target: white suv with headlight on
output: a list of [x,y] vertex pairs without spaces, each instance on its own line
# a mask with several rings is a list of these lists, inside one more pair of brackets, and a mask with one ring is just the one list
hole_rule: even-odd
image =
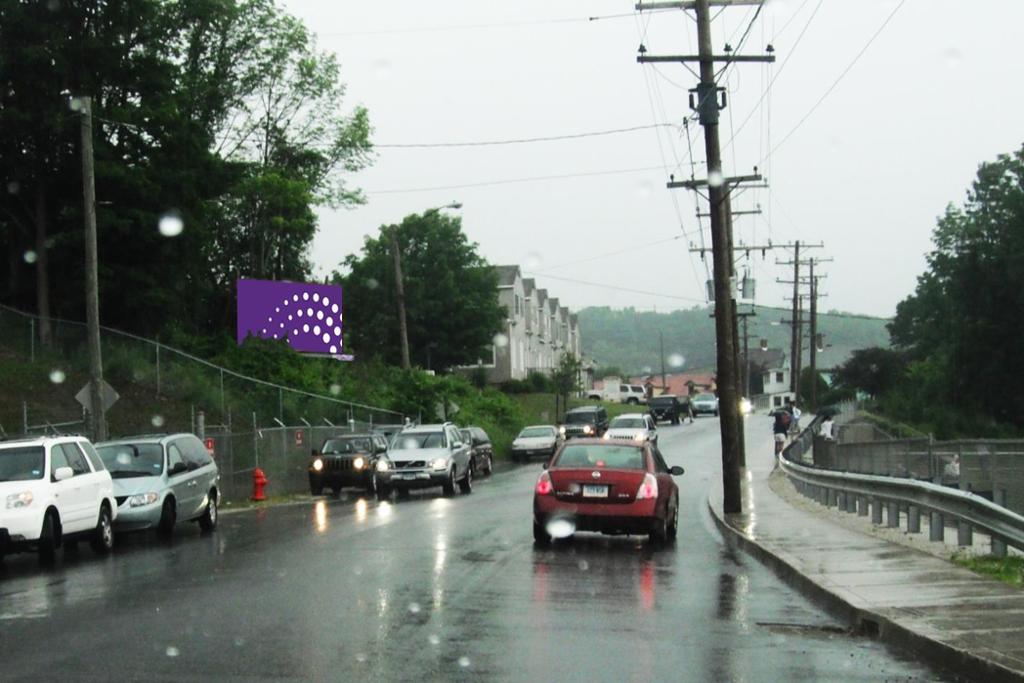
[[0,558],[10,552],[36,550],[43,561],[52,561],[56,550],[65,542],[87,539],[98,554],[108,553],[113,548],[113,522],[117,513],[111,477],[90,441],[82,436],[59,436],[0,441]]

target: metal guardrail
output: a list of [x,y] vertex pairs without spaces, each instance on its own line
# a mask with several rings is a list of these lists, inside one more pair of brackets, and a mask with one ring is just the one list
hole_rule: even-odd
[[899,529],[901,522],[901,511],[906,510],[906,525],[908,533],[920,533],[921,512],[928,512],[930,541],[944,541],[946,521],[955,521],[958,532],[958,545],[972,546],[975,528],[990,535],[992,555],[1005,557],[1007,545],[1024,551],[1024,517],[1002,506],[1004,493],[996,490],[994,502],[973,493],[914,479],[828,470],[801,462],[813,445],[813,439],[821,420],[819,416],[778,456],[778,465],[794,483],[800,492],[824,505],[864,516],[871,514],[873,523],[881,525],[885,511],[887,526]]

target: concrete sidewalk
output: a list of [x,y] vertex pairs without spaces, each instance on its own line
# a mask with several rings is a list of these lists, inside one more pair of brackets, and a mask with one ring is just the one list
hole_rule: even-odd
[[838,525],[823,516],[796,508],[769,487],[770,468],[749,470],[743,486],[745,513],[722,515],[721,483],[710,492],[709,507],[723,534],[776,570],[785,580],[813,595],[865,632],[918,653],[930,661],[978,681],[1024,681],[1024,591],[978,575],[933,555]]

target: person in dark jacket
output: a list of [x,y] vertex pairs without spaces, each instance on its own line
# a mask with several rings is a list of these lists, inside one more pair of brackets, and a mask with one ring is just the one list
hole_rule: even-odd
[[775,453],[778,454],[783,450],[789,428],[789,415],[787,411],[783,410],[776,410],[774,414],[773,428],[773,432],[775,444]]

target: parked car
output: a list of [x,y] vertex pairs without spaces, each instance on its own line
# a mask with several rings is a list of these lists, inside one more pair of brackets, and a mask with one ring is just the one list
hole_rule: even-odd
[[166,435],[142,435],[98,443],[96,449],[112,479],[118,514],[114,524],[117,531],[132,531],[156,528],[162,535],[171,535],[179,522],[197,522],[202,531],[210,532],[217,526],[220,497],[219,468],[201,440],[189,432]]
[[118,514],[111,477],[93,446],[86,438],[79,436],[29,438],[0,442],[0,500],[5,501],[0,511],[0,560],[6,553],[36,550],[43,562],[52,561],[57,548],[87,538],[95,553],[106,554],[112,549],[114,541],[114,522]]
[[564,422],[559,430],[566,440],[577,437],[587,437],[602,436],[607,429],[609,424],[607,412],[603,406],[586,406],[572,409],[566,412]]
[[449,496],[455,494],[457,483],[461,492],[469,494],[472,490],[473,465],[470,445],[464,442],[459,430],[450,423],[421,425],[404,429],[394,437],[388,448],[386,455],[377,462],[378,496],[387,497],[392,489],[402,493],[418,488],[442,487],[444,494]]
[[471,458],[474,464],[475,474],[489,476],[493,469],[493,448],[490,438],[484,430],[479,427],[471,426],[460,429],[464,442],[470,444],[471,450]]
[[327,438],[319,449],[313,449],[308,472],[311,495],[321,495],[325,487],[331,489],[336,495],[344,486],[357,486],[371,493],[376,493],[378,481],[377,464],[387,451],[387,439],[383,434],[369,433],[347,434]]
[[710,414],[715,416],[719,416],[719,403],[718,399],[714,394],[708,393],[701,393],[691,398],[691,405],[693,413],[695,417],[704,414]]
[[555,537],[568,537],[580,531],[591,531],[609,534],[646,534],[654,544],[676,539],[679,521],[679,491],[672,477],[684,474],[681,467],[668,467],[658,449],[649,442],[626,442],[598,439],[581,439],[566,442],[540,476],[535,486],[533,512],[533,531],[535,543],[546,546]]
[[658,438],[657,430],[654,420],[650,415],[641,413],[626,413],[612,419],[607,430],[603,436],[604,439],[623,439],[637,441],[648,441],[656,445]]
[[604,400],[635,405],[647,402],[646,392],[642,386],[623,383],[617,376],[604,377],[602,388],[589,390],[587,397],[593,400]]
[[562,436],[554,425],[535,425],[523,428],[512,442],[511,451],[513,461],[520,462],[527,461],[530,457],[543,456],[549,459],[563,442]]
[[656,423],[660,421],[669,421],[674,425],[680,424],[681,417],[687,414],[687,403],[688,399],[681,399],[677,395],[664,394],[649,399],[648,406],[650,414]]

